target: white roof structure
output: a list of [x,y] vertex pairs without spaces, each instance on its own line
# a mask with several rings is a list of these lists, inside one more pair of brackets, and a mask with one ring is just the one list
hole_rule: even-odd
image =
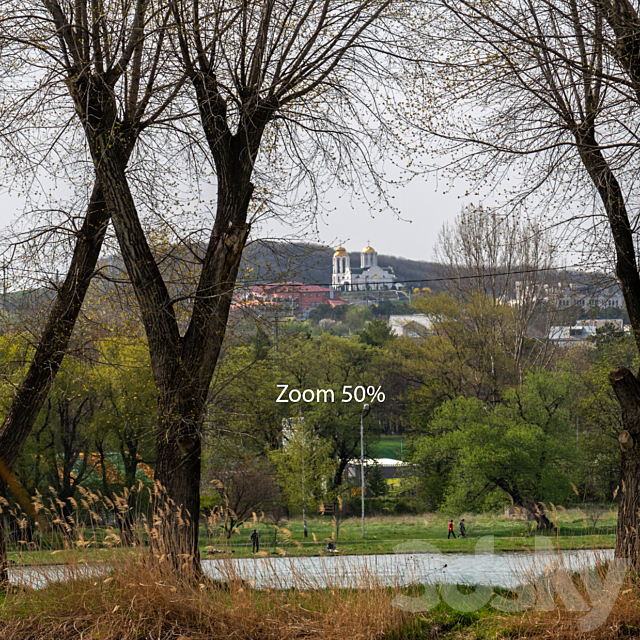
[[391,315],[389,318],[389,325],[394,335],[412,338],[423,338],[433,328],[433,323],[430,317],[424,314],[416,314],[414,315]]
[[[392,467],[401,466],[405,464],[403,461],[395,459],[389,458],[365,458],[364,463],[365,466],[373,465],[377,464],[384,467]],[[349,464],[360,466],[360,457],[351,460]]]
[[622,319],[596,319],[592,320],[589,319],[580,321],[575,326],[550,326],[549,339],[561,346],[568,346],[579,343],[583,343],[589,338],[595,337],[597,329],[605,326],[608,324],[613,325],[616,329],[621,330],[624,328]]

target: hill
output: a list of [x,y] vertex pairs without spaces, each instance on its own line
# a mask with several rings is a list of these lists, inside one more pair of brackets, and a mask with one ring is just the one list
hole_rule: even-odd
[[[245,250],[241,267],[241,279],[247,282],[300,281],[306,284],[317,284],[330,285],[332,276],[332,268],[333,248],[315,244],[272,242],[256,242],[248,246]],[[442,277],[442,268],[439,264],[427,261],[411,260],[401,257],[378,254],[378,264],[383,267],[392,266],[399,282],[403,283]],[[435,290],[443,290],[442,283],[413,283],[417,286],[428,286]],[[351,263],[355,266],[360,266],[360,253],[350,253]]]

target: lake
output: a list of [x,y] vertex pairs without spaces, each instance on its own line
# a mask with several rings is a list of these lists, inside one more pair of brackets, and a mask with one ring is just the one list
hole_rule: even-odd
[[[613,550],[587,550],[539,553],[487,553],[465,554],[426,552],[400,553],[384,555],[350,556],[240,558],[205,559],[201,562],[205,573],[213,579],[227,581],[240,578],[259,589],[296,587],[301,588],[395,586],[432,583],[482,584],[511,588],[526,581],[533,576],[541,575],[548,569],[560,566],[573,571],[594,566],[597,560],[607,560],[613,558]],[[9,571],[11,581],[39,588],[49,581],[61,581],[78,574],[95,576],[107,574],[109,565],[94,564],[69,567],[62,565],[34,567],[12,567]]]

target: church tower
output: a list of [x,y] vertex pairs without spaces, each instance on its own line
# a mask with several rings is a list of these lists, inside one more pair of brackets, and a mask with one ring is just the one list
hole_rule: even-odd
[[377,266],[377,252],[369,244],[362,250],[361,255],[361,268],[368,268]]
[[398,283],[392,267],[379,267],[378,262],[378,255],[374,248],[368,244],[361,252],[359,267],[351,267],[349,254],[343,246],[338,247],[333,255],[332,288],[347,291],[363,291],[396,288],[401,283]]
[[350,258],[348,253],[344,247],[340,246],[335,252],[333,258],[333,264],[332,283],[333,287],[339,287],[344,284],[345,279],[350,280],[346,275],[350,275],[351,268],[350,265]]

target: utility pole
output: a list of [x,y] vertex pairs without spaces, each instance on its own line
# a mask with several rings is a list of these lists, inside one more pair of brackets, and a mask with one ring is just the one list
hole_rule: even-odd
[[368,414],[370,410],[370,404],[365,404],[362,410],[360,423],[361,431],[361,505],[362,527],[362,538],[365,539],[365,504],[364,500],[365,490],[364,467],[364,438],[363,423],[364,419]]
[[303,518],[304,538],[308,537],[307,525],[306,504],[305,472],[305,456],[306,442],[304,426],[304,419],[300,410],[299,415],[299,419],[301,423],[302,431],[302,488],[303,510]]

